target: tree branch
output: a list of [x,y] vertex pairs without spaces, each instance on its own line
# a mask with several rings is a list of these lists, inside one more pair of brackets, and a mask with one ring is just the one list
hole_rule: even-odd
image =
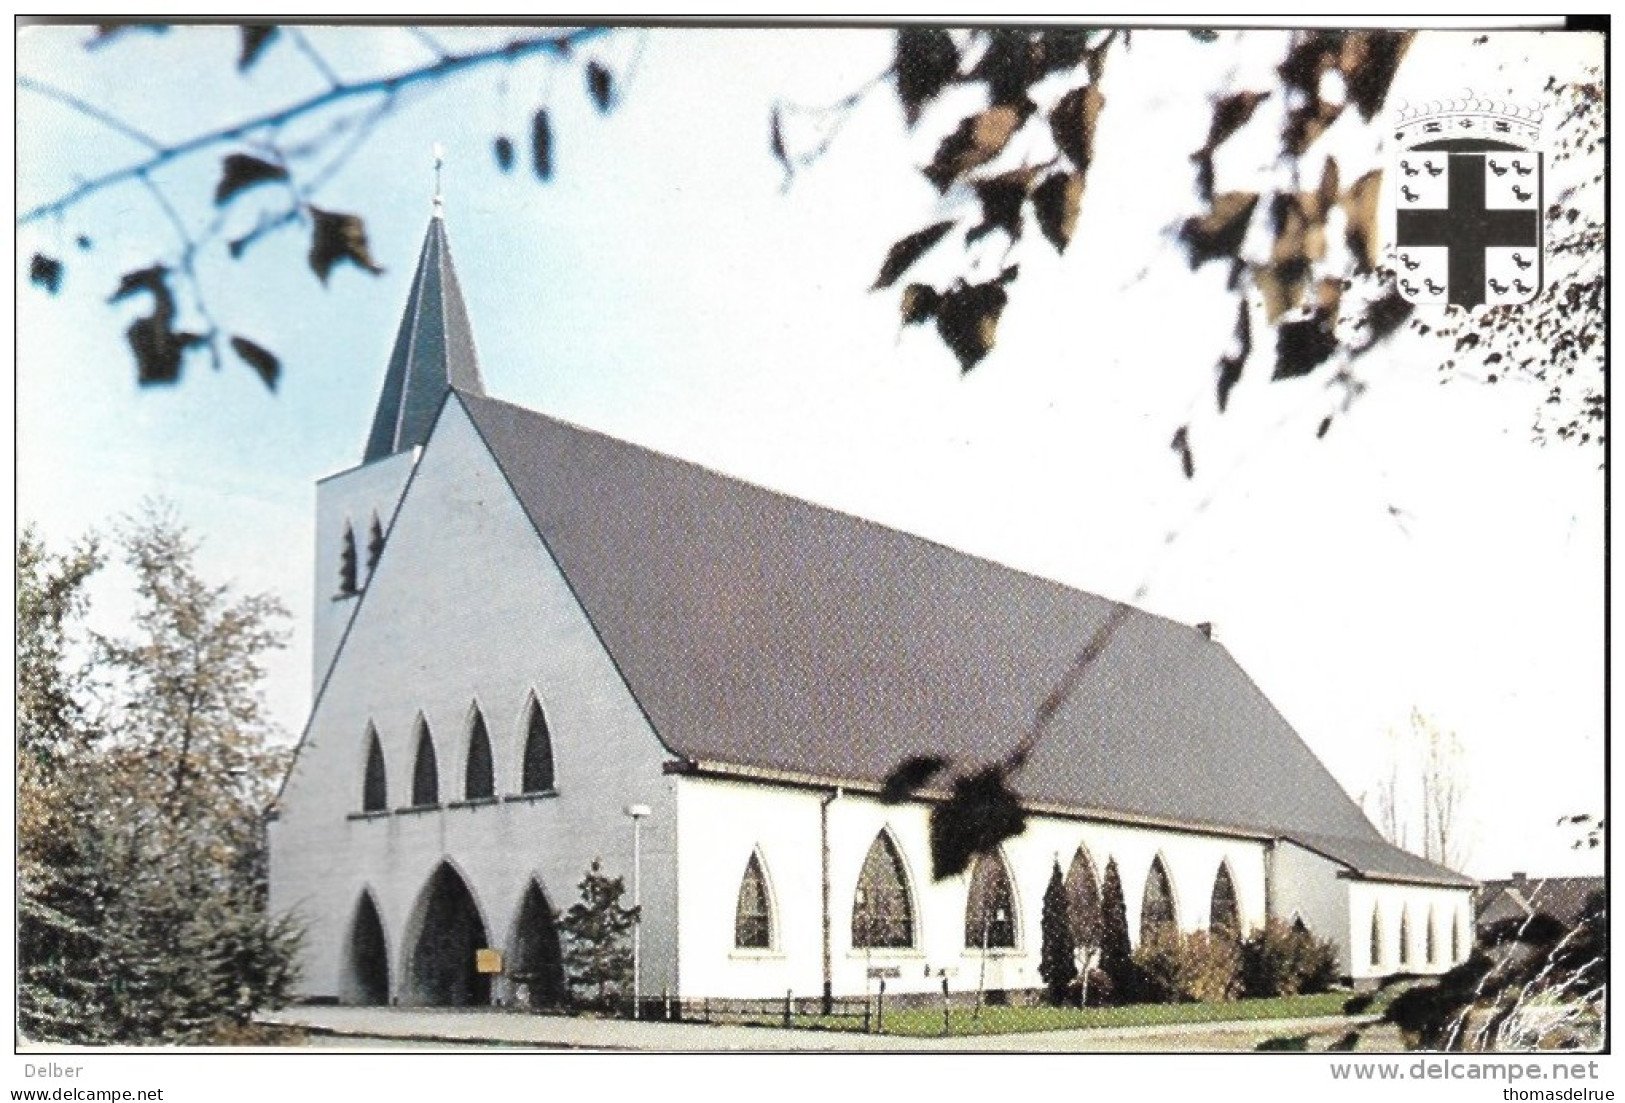
[[[498,47],[450,57],[413,69],[352,84],[342,84],[274,111],[200,134],[168,147],[142,135],[138,138],[155,151],[150,157],[84,181],[61,196],[21,213],[16,224],[25,225],[62,213],[100,191],[148,174],[164,165],[214,145],[238,139],[257,130],[278,126],[341,101],[362,96],[395,93],[410,86],[427,83],[494,62],[510,63],[540,52],[566,57],[577,44],[609,33],[610,27],[587,27],[548,37],[518,38]],[[19,78],[19,84],[68,103],[134,138],[141,133],[88,104],[27,78]]]
[[157,152],[162,152],[164,147],[161,142],[118,117],[66,91],[36,79],[19,76],[18,81],[19,88],[54,100],[122,135]]

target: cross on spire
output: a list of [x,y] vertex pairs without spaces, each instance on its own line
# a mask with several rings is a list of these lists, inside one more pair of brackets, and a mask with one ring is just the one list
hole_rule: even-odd
[[444,160],[444,148],[439,142],[433,146],[434,171],[435,182],[433,200],[434,217],[442,217],[443,213],[442,180],[442,168]]

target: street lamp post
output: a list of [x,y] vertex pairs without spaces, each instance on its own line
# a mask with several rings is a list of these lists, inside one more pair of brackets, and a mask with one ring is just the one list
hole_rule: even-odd
[[640,829],[641,819],[651,814],[650,806],[641,804],[632,804],[625,807],[625,814],[631,818],[633,827],[633,903],[636,913],[633,929],[633,1019],[640,1019],[641,987],[641,852]]

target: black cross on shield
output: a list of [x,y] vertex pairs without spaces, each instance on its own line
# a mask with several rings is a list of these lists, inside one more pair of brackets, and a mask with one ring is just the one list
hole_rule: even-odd
[[1502,141],[1482,139],[1446,139],[1422,143],[1402,152],[1397,190],[1396,235],[1399,286],[1404,297],[1419,303],[1450,303],[1469,308],[1483,304],[1528,302],[1540,288],[1541,196],[1541,154]]

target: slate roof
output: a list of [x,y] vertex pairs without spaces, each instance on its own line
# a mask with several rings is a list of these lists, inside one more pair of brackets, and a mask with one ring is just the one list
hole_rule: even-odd
[[[1017,739],[1074,658],[1116,606],[1103,598],[763,488],[497,400],[460,392],[461,401],[659,736],[674,756],[701,767],[779,778],[875,786],[907,755],[941,753],[961,766],[996,759]],[[1013,783],[1030,807],[1183,828],[1292,839],[1345,865],[1355,876],[1466,886],[1472,881],[1389,845],[1222,645],[1193,627],[1129,608],[1120,625]]]
[[364,464],[425,444],[449,387],[476,394],[484,393],[468,315],[450,255],[442,219],[438,211],[430,221],[365,448]]
[[1534,878],[1516,874],[1513,879],[1484,881],[1477,895],[1479,926],[1488,926],[1506,919],[1524,920],[1537,913],[1545,913],[1566,926],[1572,926],[1580,917],[1588,900],[1594,895],[1606,891],[1606,883],[1603,877]]

